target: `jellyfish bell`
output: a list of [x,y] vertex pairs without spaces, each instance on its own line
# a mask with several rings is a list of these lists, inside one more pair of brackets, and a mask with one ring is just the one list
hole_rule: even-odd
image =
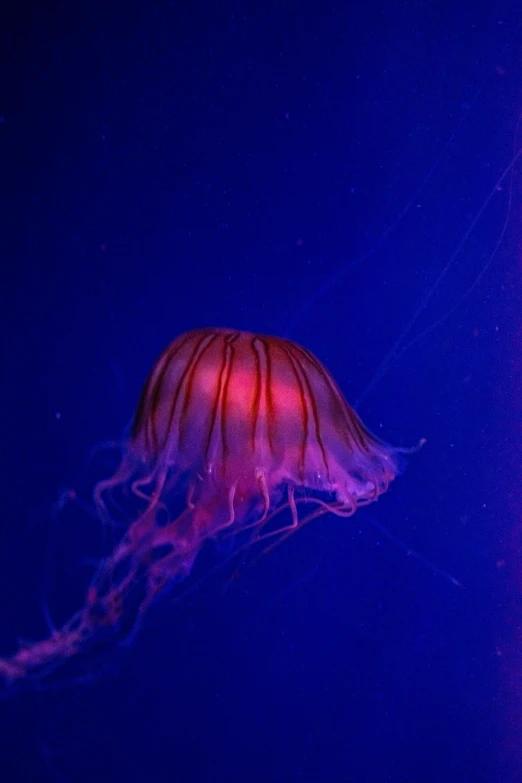
[[[385,492],[397,474],[400,449],[394,449],[372,436],[346,401],[332,376],[311,352],[291,340],[228,329],[199,329],[181,335],[161,354],[145,384],[122,461],[114,476],[97,484],[93,497],[100,517],[110,518],[113,500],[122,493],[136,500],[135,511],[120,542],[102,563],[88,588],[84,607],[60,629],[53,631],[48,639],[22,647],[14,655],[0,660],[0,674],[9,682],[42,675],[89,648],[106,634],[117,636],[137,624],[152,601],[171,582],[187,577],[205,541],[247,532],[249,544],[276,537],[279,541],[312,519],[329,511],[347,518]],[[288,521],[278,522],[285,508],[290,512]],[[183,508],[179,508],[180,495],[184,495]]]
[[333,379],[320,362],[309,351],[288,340],[223,329],[196,330],[180,337],[162,354],[146,384],[138,407],[131,443],[133,455],[151,465],[162,483],[170,471],[191,476],[191,490],[195,492],[203,476],[208,483],[239,495],[256,490],[267,507],[271,491],[279,485],[304,486],[331,491],[345,507],[380,494],[397,472],[392,451],[373,438],[347,404]]

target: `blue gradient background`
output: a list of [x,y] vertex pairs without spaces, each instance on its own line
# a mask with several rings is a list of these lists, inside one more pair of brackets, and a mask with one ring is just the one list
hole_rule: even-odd
[[[47,633],[43,604],[60,623],[79,605],[101,543],[100,525],[88,512],[89,490],[106,467],[88,454],[102,440],[120,437],[132,416],[141,385],[157,355],[179,332],[199,326],[221,325],[291,336],[322,358],[351,401],[358,399],[452,254],[513,155],[520,104],[520,6],[516,2],[486,0],[479,9],[463,2],[271,3],[95,3],[13,4],[2,25],[0,308],[2,347],[1,419],[0,642],[2,655],[14,650],[19,636],[37,639]],[[446,320],[398,358],[365,398],[359,412],[372,431],[395,445],[427,444],[379,503],[346,520],[325,516],[228,583],[226,569],[196,600],[158,603],[131,649],[111,658],[111,671],[89,684],[25,693],[0,702],[0,781],[294,783],[517,781],[504,749],[508,723],[498,662],[506,588],[498,565],[511,523],[504,503],[512,464],[507,363],[521,295],[512,280],[517,244],[509,222],[500,250],[470,295],[462,298],[489,260],[508,216],[518,217],[520,186],[506,178],[405,343],[460,304]],[[382,535],[378,525],[463,582],[460,590]],[[62,490],[74,487],[82,501],[52,512]],[[413,196],[411,207],[382,244],[378,242]],[[440,160],[423,192],[416,191],[440,155]],[[377,249],[352,269],[352,262],[377,244]]]

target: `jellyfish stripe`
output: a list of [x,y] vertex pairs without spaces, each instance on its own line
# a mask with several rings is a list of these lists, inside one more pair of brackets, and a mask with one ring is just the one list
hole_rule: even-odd
[[[304,387],[297,364],[290,349],[286,344],[282,346],[295,377],[299,391],[299,396],[302,414],[302,426],[303,432],[301,440],[300,457],[299,455],[298,466],[299,476],[302,481],[304,475],[309,433],[309,414],[307,400]],[[308,394],[312,407],[314,403],[313,395]],[[318,442],[321,443],[319,434],[317,434]],[[324,449],[322,449],[323,453],[324,456]]]
[[[239,335],[237,333],[232,335],[227,336],[224,342],[224,358],[223,368],[226,372],[221,393],[221,408],[220,412],[221,440],[222,457],[225,473],[227,465],[227,459],[230,453],[229,443],[227,437],[227,413],[230,400],[229,395],[230,385],[233,369],[235,351],[233,343],[238,339]],[[216,400],[216,407],[218,404],[218,400]],[[228,355],[228,363],[227,360],[227,353]]]
[[321,429],[319,412],[317,402],[311,382],[308,374],[300,363],[305,383],[307,387],[308,397],[312,412],[314,423],[316,439],[320,449],[328,480],[330,480],[330,474],[327,455],[321,435]]
[[[321,377],[335,399],[348,422],[350,426],[344,433],[356,440],[361,449],[367,450],[367,439],[375,440],[362,424],[360,420],[355,413],[347,404],[339,388],[332,377],[314,355],[301,346],[295,345],[297,352],[311,364],[316,372]],[[342,428],[338,426],[339,434]]]
[[275,429],[276,417],[276,409],[272,392],[272,363],[270,353],[270,343],[266,339],[258,338],[264,350],[266,366],[265,391],[265,398],[266,410],[265,414],[268,443],[272,455],[275,455],[276,451],[273,435]]
[[[167,439],[172,428],[175,413],[182,389],[184,384],[186,386],[179,416],[178,433],[179,442],[181,448],[185,437],[186,425],[188,418],[187,413],[189,408],[193,385],[197,372],[199,364],[203,361],[205,354],[211,347],[218,337],[216,334],[208,335],[204,335],[197,341],[193,351],[180,378],[177,382],[170,409],[167,426],[165,432],[165,437]],[[158,397],[162,390],[160,384],[158,384]]]
[[255,367],[254,376],[254,386],[252,396],[252,400],[250,412],[251,418],[251,452],[254,453],[256,446],[256,436],[258,428],[262,389],[262,378],[261,361],[257,347],[257,339],[254,335],[251,340],[251,345],[254,358]]

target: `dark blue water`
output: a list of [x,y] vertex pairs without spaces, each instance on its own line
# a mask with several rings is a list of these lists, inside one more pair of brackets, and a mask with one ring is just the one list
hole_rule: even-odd
[[[55,688],[31,688],[0,703],[0,781],[55,781],[312,783],[515,781],[504,746],[509,723],[498,662],[503,640],[503,548],[511,523],[505,500],[513,471],[508,364],[520,297],[513,280],[521,183],[509,173],[494,190],[517,149],[521,37],[518,3],[485,1],[477,11],[462,2],[329,4],[321,3],[196,3],[52,3],[14,6],[2,26],[0,310],[2,342],[2,500],[0,534],[0,654],[14,652],[19,637],[37,639],[47,634],[46,611],[60,624],[77,608],[103,545],[104,531],[91,512],[89,491],[108,468],[110,454],[91,455],[98,443],[121,437],[132,416],[142,384],[158,354],[179,333],[198,326],[226,326],[288,336],[306,345],[324,361],[372,431],[395,446],[427,441],[386,495],[351,519],[320,518],[260,561],[214,574],[195,595],[157,603],[131,647],[85,667],[89,683],[55,682]],[[204,553],[199,575],[214,565],[214,553]],[[79,501],[63,505],[59,500],[73,487]],[[432,568],[405,551],[410,548],[436,565]],[[466,241],[465,234],[495,192]]]

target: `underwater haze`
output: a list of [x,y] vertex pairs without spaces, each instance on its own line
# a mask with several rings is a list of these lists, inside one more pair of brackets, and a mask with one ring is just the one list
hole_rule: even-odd
[[324,364],[372,434],[395,447],[413,450],[400,456],[400,473],[380,499],[347,518],[324,513],[273,548],[240,549],[233,538],[203,545],[190,578],[175,580],[149,609],[136,633],[51,673],[0,682],[0,783],[468,783],[519,783],[522,779],[522,574],[521,556],[522,358],[522,132],[522,26],[519,3],[510,0],[398,2],[167,2],[57,2],[12,4],[0,25],[3,88],[0,95],[0,322],[2,341],[1,424],[0,659],[51,634],[81,608],[95,571],[126,533],[125,518],[108,525],[93,500],[94,487],[117,469],[118,443],[127,437],[143,386],[160,353],[180,334],[197,328],[222,327],[287,338],[309,348]]

